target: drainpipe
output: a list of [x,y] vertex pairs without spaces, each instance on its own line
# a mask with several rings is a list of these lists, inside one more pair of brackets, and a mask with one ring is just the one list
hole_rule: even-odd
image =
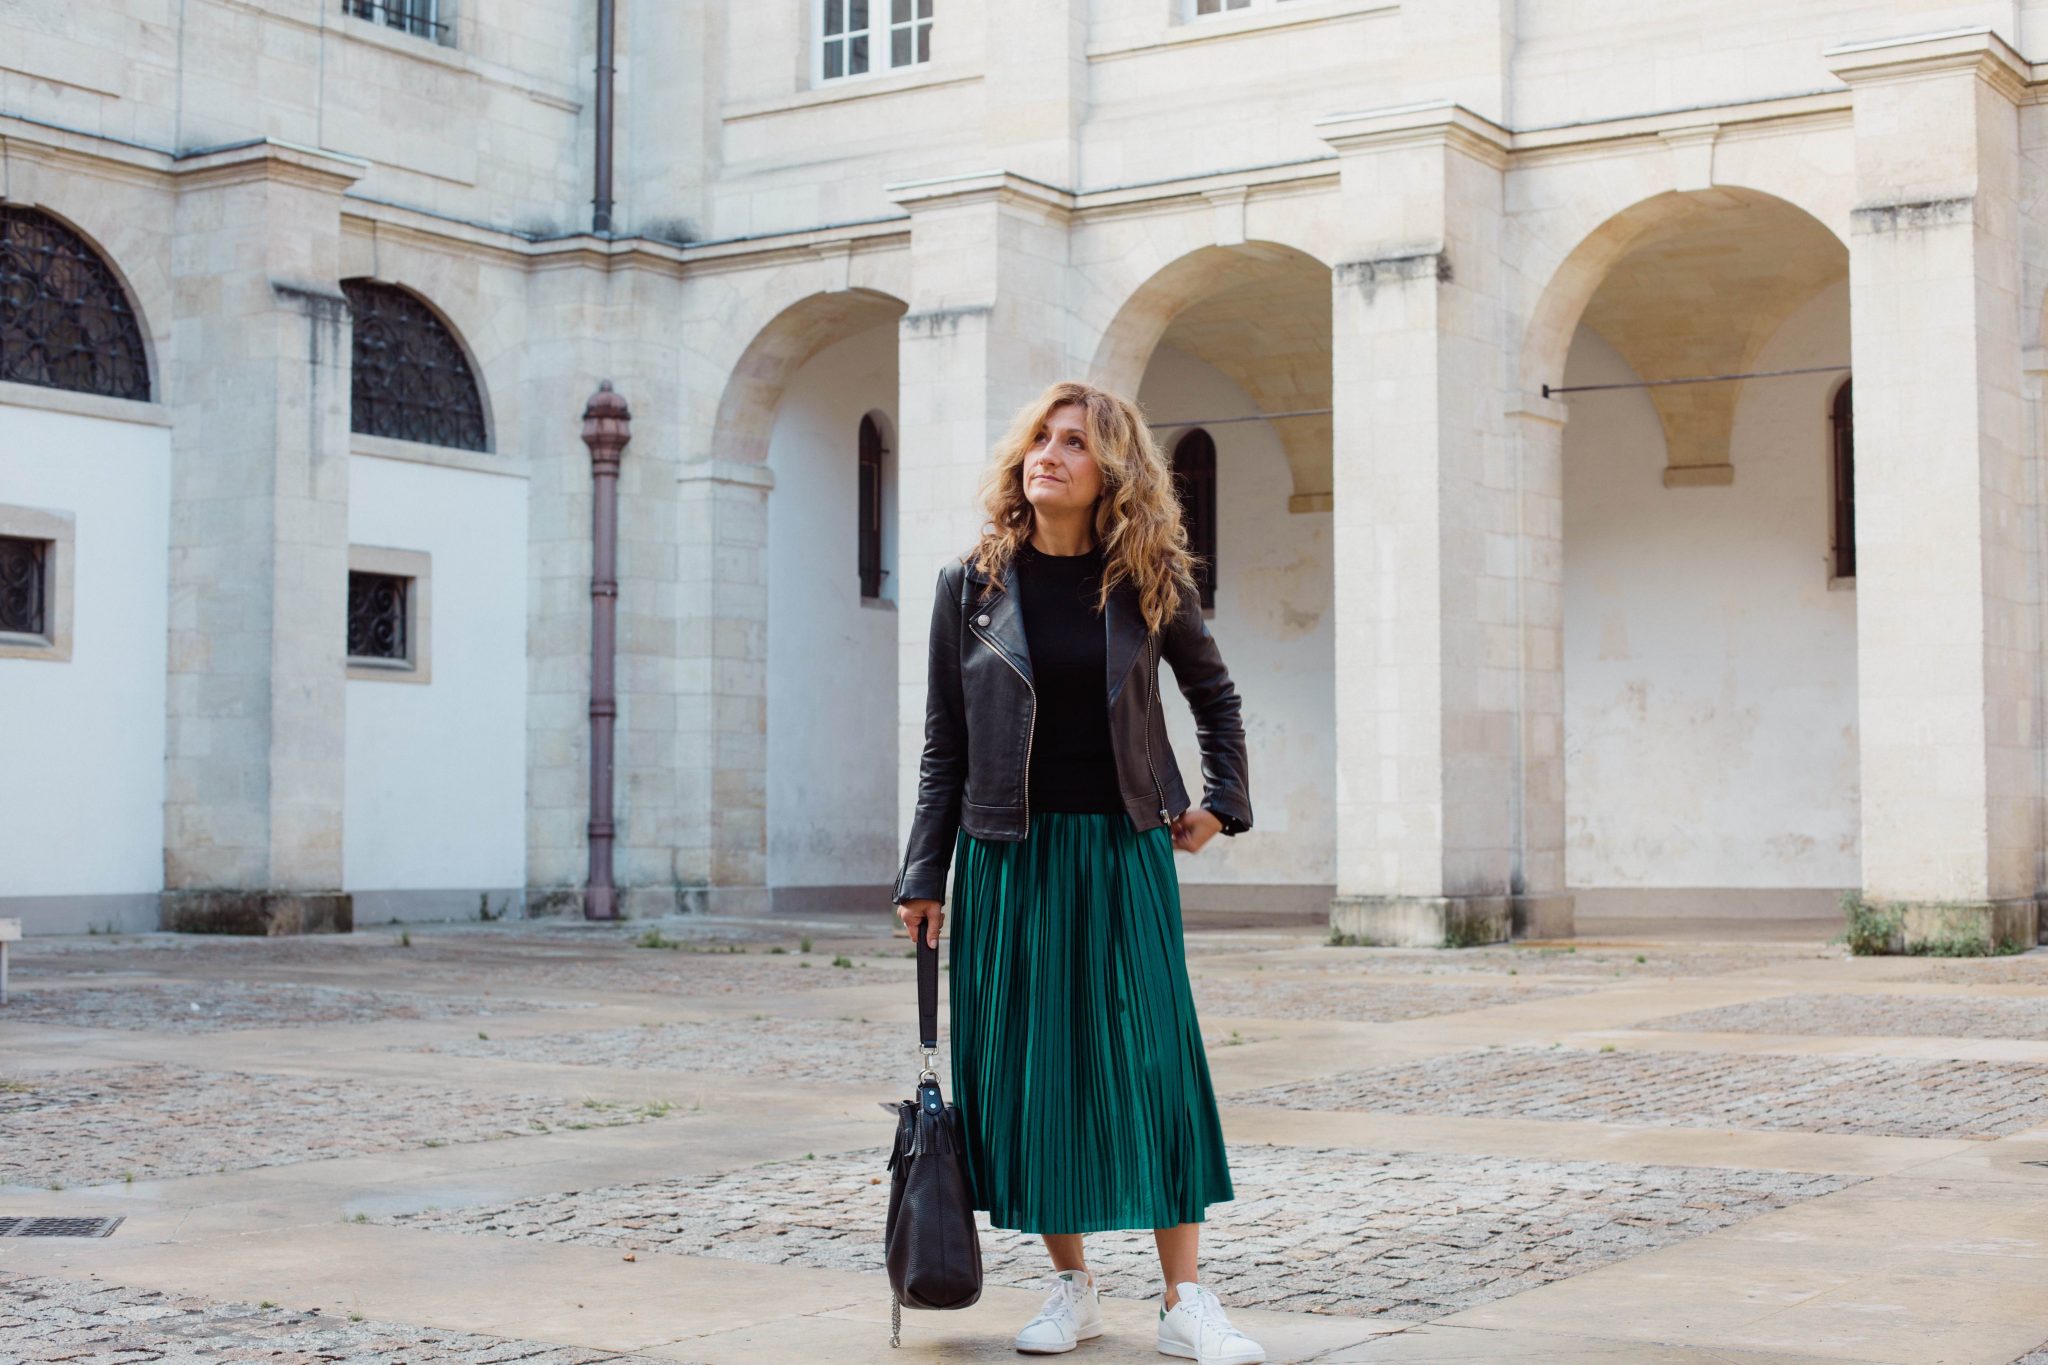
[[593,525],[590,734],[590,812],[588,825],[589,869],[584,905],[586,920],[615,920],[620,918],[612,876],[614,763],[613,758],[614,726],[617,713],[615,671],[618,473],[624,448],[630,439],[630,410],[606,379],[586,405],[581,436],[589,450],[593,475]]
[[595,109],[595,180],[592,231],[599,234],[610,234],[612,230],[613,95],[614,75],[614,28],[615,0],[598,0]]

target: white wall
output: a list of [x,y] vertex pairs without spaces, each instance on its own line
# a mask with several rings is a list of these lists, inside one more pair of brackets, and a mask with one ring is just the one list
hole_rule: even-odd
[[[1665,447],[1656,412],[1641,388],[1570,396],[1564,448],[1564,604],[1567,883],[1577,887],[1842,887],[1859,882],[1855,594],[1828,586],[1830,493],[1828,404],[1837,376],[1811,375],[1745,382],[1733,428],[1730,487],[1664,488]],[[1764,370],[1833,363],[1849,356],[1846,284],[1830,287],[1791,317],[1749,368]],[[1621,355],[1590,329],[1579,329],[1566,366],[1566,385],[1635,380]]]
[[[170,447],[169,428],[0,404],[0,503],[70,513],[75,519],[73,650],[65,663],[0,658],[0,714],[6,734],[4,768],[33,799],[12,801],[0,826],[0,898],[150,895],[162,890]],[[89,906],[82,922],[62,926],[74,932],[101,921]],[[50,930],[24,908],[27,931]]]
[[[793,376],[777,415],[767,459],[776,481],[768,497],[768,879],[770,887],[893,885],[900,856],[896,816],[897,583],[895,575],[896,327],[893,322],[845,339],[819,353]],[[869,411],[884,413],[884,524],[882,605],[861,603],[857,566],[858,426]]]
[[[1327,884],[1335,882],[1334,751],[1329,742],[1334,724],[1333,590],[1330,513],[1288,513],[1294,477],[1271,425],[1249,421],[1208,427],[1217,449],[1217,606],[1208,624],[1243,701],[1254,830],[1238,837],[1217,836],[1197,855],[1176,855],[1183,884]],[[1224,373],[1170,346],[1161,346],[1149,364],[1137,398],[1148,414],[1165,417],[1251,414],[1257,405]],[[1201,800],[1200,751],[1188,705],[1174,684],[1171,666],[1162,662],[1159,682],[1172,748],[1192,802]],[[1166,443],[1178,438],[1184,428],[1158,432]]]
[[525,885],[527,484],[525,479],[360,455],[350,457],[350,543],[428,553],[431,557],[430,682],[348,681],[343,869],[345,889],[356,893],[359,923],[396,915],[474,912],[478,892],[519,889]]

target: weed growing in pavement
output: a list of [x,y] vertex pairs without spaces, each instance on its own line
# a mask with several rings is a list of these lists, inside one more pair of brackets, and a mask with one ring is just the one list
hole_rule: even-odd
[[487,1032],[480,1029],[477,1033],[477,1038],[480,1040],[488,1040],[489,1036]]
[[402,931],[399,940],[399,946],[403,948],[409,948],[413,945],[408,931]]
[[813,941],[811,937],[807,935],[800,938],[800,951],[804,954],[808,954],[812,951]]
[[658,927],[649,927],[633,942],[633,946],[640,948],[673,950],[681,948],[681,942],[665,936]]
[[430,1138],[423,1141],[423,1145],[428,1148],[439,1148],[447,1145],[446,1140],[438,1138]]
[[786,955],[788,950],[783,946],[778,944],[770,947],[767,952],[771,955]]
[[849,958],[842,954],[834,956],[831,965],[836,968],[852,968],[856,965]]

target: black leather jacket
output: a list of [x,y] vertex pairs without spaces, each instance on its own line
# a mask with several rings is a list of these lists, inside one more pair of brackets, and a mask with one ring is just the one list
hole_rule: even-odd
[[[980,594],[988,579],[972,565],[950,560],[939,573],[930,633],[925,738],[915,810],[894,900],[942,900],[958,830],[986,839],[1021,841],[1028,830],[1028,765],[1037,712],[1030,661],[1011,565],[985,598]],[[1140,832],[1163,825],[1191,804],[1166,736],[1158,701],[1157,670],[1161,656],[1171,665],[1196,721],[1205,791],[1202,802],[1232,835],[1252,827],[1240,701],[1194,595],[1183,592],[1178,612],[1163,631],[1146,630],[1135,585],[1127,579],[1112,589],[1105,616],[1111,743],[1126,814]]]

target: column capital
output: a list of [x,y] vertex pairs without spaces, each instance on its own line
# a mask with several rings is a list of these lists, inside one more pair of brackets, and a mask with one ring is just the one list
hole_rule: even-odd
[[1440,145],[1454,148],[1497,167],[1505,166],[1513,137],[1506,128],[1452,100],[1438,100],[1326,115],[1311,124],[1319,136],[1344,156],[1389,148]]
[[1922,79],[1946,74],[1972,73],[2015,103],[2024,95],[2031,78],[2031,64],[1991,28],[1979,26],[1834,46],[1824,50],[1822,56],[1832,73],[1850,87]]
[[1004,169],[989,169],[886,184],[881,189],[891,200],[913,214],[930,209],[993,203],[1009,206],[1033,206],[1065,216],[1075,209],[1075,196],[1071,191],[1046,184]]
[[173,165],[179,191],[267,180],[281,181],[305,188],[341,194],[368,172],[371,163],[361,158],[265,136],[246,142],[179,155]]

